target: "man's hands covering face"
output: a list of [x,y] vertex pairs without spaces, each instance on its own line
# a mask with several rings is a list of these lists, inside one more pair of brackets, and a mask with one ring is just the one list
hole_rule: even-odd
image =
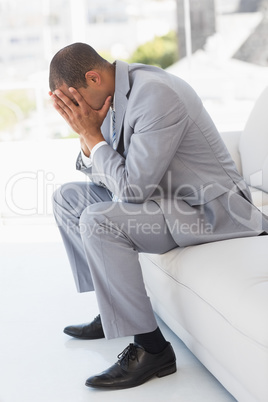
[[53,101],[53,106],[75,132],[81,136],[81,144],[84,143],[90,151],[99,142],[104,140],[100,128],[111,104],[111,96],[108,96],[104,104],[101,109],[97,110],[92,109],[78,91],[73,88],[69,88],[69,91],[72,95],[74,100],[72,100],[61,91],[57,89],[54,93],[50,92],[49,93]]

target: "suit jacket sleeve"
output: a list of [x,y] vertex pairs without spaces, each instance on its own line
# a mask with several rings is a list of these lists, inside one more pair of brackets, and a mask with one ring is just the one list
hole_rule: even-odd
[[[124,130],[132,133],[129,144],[126,159],[109,146],[102,147],[96,151],[92,163],[91,178],[96,184],[107,187],[110,191],[118,196],[122,201],[127,202],[141,203],[150,197],[157,189],[161,198],[166,196],[161,193],[162,189],[158,187],[162,178],[167,171],[171,161],[175,154],[188,128],[192,121],[183,102],[174,91],[158,83],[154,84],[150,83],[144,84],[134,95],[130,95],[124,121]],[[200,103],[198,103],[198,113],[200,113]]]

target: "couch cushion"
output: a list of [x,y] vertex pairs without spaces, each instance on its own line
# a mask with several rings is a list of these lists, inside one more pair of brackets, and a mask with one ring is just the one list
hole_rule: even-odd
[[268,320],[267,316],[268,300],[268,236],[259,237],[235,239],[189,247],[175,249],[163,255],[145,255],[157,266],[181,286],[186,287],[210,306],[244,336],[268,349]]
[[248,184],[268,192],[268,114],[267,110],[268,100],[268,86],[263,92],[257,101],[249,117],[244,130],[241,136],[239,148],[240,150],[243,175]]
[[200,245],[174,249],[163,255],[141,254],[140,258],[145,282],[154,310],[183,341],[198,358],[229,391],[239,401],[247,402],[268,401],[268,320],[267,316],[268,302],[268,236],[260,236],[235,239]]

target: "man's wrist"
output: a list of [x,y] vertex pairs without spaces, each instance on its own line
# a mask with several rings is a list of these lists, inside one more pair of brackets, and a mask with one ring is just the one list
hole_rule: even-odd
[[84,154],[84,152],[82,148],[81,149],[81,155],[82,161],[85,167],[87,167],[87,168],[92,166],[92,164],[91,155],[88,156]]
[[87,135],[83,136],[83,139],[85,144],[89,150],[91,152],[94,147],[99,143],[103,141],[105,141],[103,136],[101,132],[99,131],[100,132],[96,132],[93,136],[92,133]]
[[89,150],[81,136],[79,136],[80,142],[80,146],[84,156],[87,156],[85,157],[90,158],[90,150]]
[[87,147],[81,145],[81,150],[82,150],[84,155],[88,158],[90,157],[91,153]]

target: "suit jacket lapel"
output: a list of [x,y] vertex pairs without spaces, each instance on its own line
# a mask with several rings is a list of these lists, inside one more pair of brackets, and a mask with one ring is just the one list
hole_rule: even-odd
[[128,64],[124,62],[120,61],[116,61],[116,67],[115,90],[115,101],[116,123],[116,129],[117,147],[118,147],[123,129],[123,122],[126,109],[128,100],[127,96],[130,90],[129,75]]

